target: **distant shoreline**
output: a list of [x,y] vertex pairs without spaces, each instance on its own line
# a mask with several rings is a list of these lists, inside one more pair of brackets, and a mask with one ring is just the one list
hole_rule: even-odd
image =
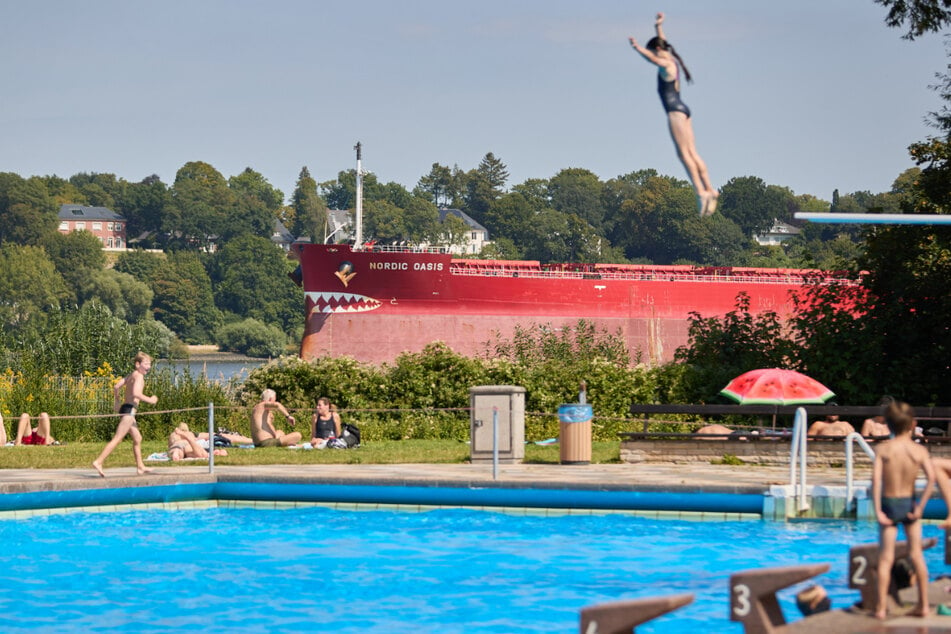
[[206,361],[209,362],[234,362],[251,361],[257,363],[263,363],[267,362],[267,358],[261,358],[251,357],[236,353],[219,351],[218,346],[214,345],[188,345],[188,358],[171,360],[172,363],[181,361],[198,362]]

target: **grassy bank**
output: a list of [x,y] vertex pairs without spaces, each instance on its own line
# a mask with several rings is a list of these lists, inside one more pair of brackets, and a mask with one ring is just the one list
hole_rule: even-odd
[[[465,463],[469,461],[470,449],[468,443],[452,440],[404,440],[400,441],[376,441],[351,450],[297,450],[274,448],[241,449],[234,447],[228,449],[228,456],[216,457],[216,466],[239,465],[243,466],[279,464],[406,464],[423,463],[442,464]],[[104,443],[69,443],[64,445],[43,447],[24,446],[0,448],[0,469],[42,469],[91,468],[91,463],[103,448]],[[530,444],[525,447],[525,463],[558,464],[560,460],[558,445],[541,446]],[[592,463],[619,463],[619,443],[604,441],[592,444]],[[106,460],[105,469],[134,466],[130,443],[127,439]],[[167,444],[159,441],[144,441],[143,456],[166,451]],[[170,462],[147,462],[148,466],[158,469],[171,466],[204,465],[206,461],[190,461],[177,463]]]

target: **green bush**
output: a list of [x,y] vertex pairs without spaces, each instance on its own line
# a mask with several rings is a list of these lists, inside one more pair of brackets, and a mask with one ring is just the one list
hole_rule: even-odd
[[[305,435],[317,398],[327,396],[341,411],[343,421],[358,424],[364,441],[414,439],[469,439],[469,388],[479,385],[520,385],[526,389],[526,440],[539,440],[559,436],[558,406],[577,401],[580,381],[587,382],[587,400],[594,407],[593,439],[615,442],[618,433],[640,427],[629,411],[631,402],[660,402],[679,380],[679,374],[668,366],[657,368],[629,364],[626,355],[614,345],[615,336],[595,330],[582,322],[578,328],[556,333],[544,327],[521,330],[513,342],[497,342],[498,357],[465,358],[441,343],[432,343],[421,352],[403,354],[391,365],[371,365],[346,357],[323,357],[308,363],[295,356],[279,357],[253,370],[241,385],[222,386],[201,376],[175,375],[168,369],[153,371],[146,380],[146,393],[160,397],[157,406],[144,406],[139,418],[142,434],[149,439],[162,439],[175,424],[186,422],[195,429],[206,429],[208,402],[215,404],[215,425],[246,434],[250,432],[249,409],[267,387],[275,390],[279,399],[300,421],[296,429]],[[109,365],[97,371],[98,382],[63,379],[68,389],[50,390],[42,373],[0,375],[0,411],[6,416],[23,409],[34,414],[45,408],[52,416],[110,414],[106,418],[57,424],[57,438],[107,440],[115,429],[110,387],[117,378]]]
[[288,342],[287,337],[283,331],[276,327],[252,318],[248,318],[243,321],[227,324],[218,329],[215,336],[216,342],[222,350],[244,354],[248,356],[261,358],[276,357],[284,353]]

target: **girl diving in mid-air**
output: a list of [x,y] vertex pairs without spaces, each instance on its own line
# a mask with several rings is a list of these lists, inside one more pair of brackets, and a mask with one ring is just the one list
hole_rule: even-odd
[[680,99],[679,69],[682,69],[687,82],[691,81],[691,76],[680,57],[664,36],[662,28],[664,13],[658,13],[655,22],[656,36],[650,39],[645,47],[641,47],[633,37],[629,38],[631,46],[645,59],[658,67],[658,91],[668,118],[669,129],[679,157],[687,172],[698,197],[698,208],[701,216],[709,216],[715,212],[719,195],[718,191],[711,185],[706,165],[697,153],[689,109]]

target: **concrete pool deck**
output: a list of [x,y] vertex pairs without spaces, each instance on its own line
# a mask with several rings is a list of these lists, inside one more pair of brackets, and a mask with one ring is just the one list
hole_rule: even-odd
[[[211,482],[221,478],[276,482],[287,481],[335,484],[350,483],[389,485],[456,486],[494,486],[537,488],[590,488],[606,490],[640,490],[709,493],[768,493],[772,485],[790,485],[788,467],[771,466],[649,463],[645,464],[601,464],[579,465],[537,464],[499,464],[499,479],[494,481],[492,464],[366,464],[215,466],[213,474],[209,474],[207,464],[192,464],[184,466],[156,466],[153,473],[139,476],[132,467],[106,468],[106,478],[99,477],[91,467],[87,469],[0,469],[0,494],[113,487],[133,487],[187,483]],[[817,467],[807,470],[807,486],[842,487],[846,484],[845,468]],[[855,469],[857,488],[866,487],[870,476],[870,469]]]
[[820,466],[808,469],[804,501],[799,499],[799,488],[789,485],[789,467],[779,466],[644,463],[636,464],[499,464],[497,480],[491,464],[359,464],[216,466],[213,475],[202,462],[171,466],[167,463],[140,477],[131,466],[108,469],[103,479],[92,469],[0,469],[0,513],[18,517],[32,510],[153,503],[180,504],[189,500],[234,503],[244,499],[277,504],[325,503],[339,507],[395,505],[405,508],[441,506],[506,507],[511,512],[550,512],[620,511],[661,518],[740,519],[756,517],[781,521],[793,518],[871,518],[868,501],[869,469],[856,469],[851,505],[848,500],[844,468]]

